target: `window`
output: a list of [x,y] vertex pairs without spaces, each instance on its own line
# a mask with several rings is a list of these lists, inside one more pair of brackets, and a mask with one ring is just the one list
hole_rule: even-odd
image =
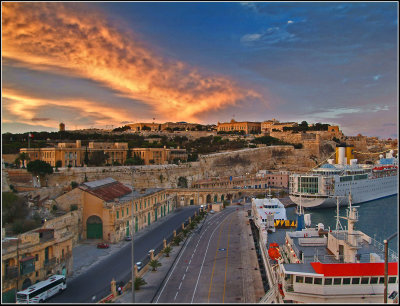
[[362,277],[361,280],[361,284],[368,284],[369,280],[369,278],[367,277]]
[[119,211],[116,212],[117,219],[119,219]]
[[341,285],[341,278],[334,278],[334,283],[332,284],[337,285]]
[[136,211],[138,211],[137,203],[136,202],[135,207]]
[[396,277],[389,277],[388,279],[388,283],[396,283]]
[[126,211],[127,217],[129,214],[129,208],[128,206]]
[[332,285],[332,278],[326,278],[324,284],[325,285]]
[[371,277],[370,284],[377,284],[378,282],[378,277]]
[[124,217],[124,211],[122,207],[121,210],[121,216]]
[[343,278],[343,285],[347,285],[350,284],[351,279],[349,278]]
[[313,278],[311,277],[305,277],[305,283],[309,284],[313,284],[312,283]]
[[39,261],[39,254],[36,254],[35,257],[35,261]]
[[314,278],[314,284],[322,285],[322,278]]
[[380,277],[379,280],[379,284],[384,284],[384,277]]
[[352,284],[360,284],[360,278],[352,278]]

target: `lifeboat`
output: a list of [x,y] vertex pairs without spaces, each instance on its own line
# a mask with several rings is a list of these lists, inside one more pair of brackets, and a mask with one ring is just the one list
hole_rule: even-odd
[[269,257],[273,260],[278,260],[281,256],[279,251],[279,247],[278,243],[274,242],[275,243],[270,243],[268,251]]

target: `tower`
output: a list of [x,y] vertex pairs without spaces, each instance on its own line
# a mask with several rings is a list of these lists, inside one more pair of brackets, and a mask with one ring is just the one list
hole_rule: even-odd
[[59,131],[65,131],[65,124],[61,122],[59,125]]

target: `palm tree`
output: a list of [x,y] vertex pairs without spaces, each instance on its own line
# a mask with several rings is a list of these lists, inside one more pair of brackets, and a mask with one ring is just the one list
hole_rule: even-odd
[[157,267],[161,266],[161,264],[158,260],[154,259],[156,260],[151,260],[149,263],[150,267],[152,267],[152,271],[156,271],[157,269]]
[[169,246],[167,246],[163,251],[167,258],[168,256],[169,258],[169,253],[171,252],[172,248]]
[[141,286],[145,285],[148,283],[141,277],[136,277],[134,283],[134,288],[135,290],[139,290]]
[[180,235],[175,237],[174,237],[173,241],[175,245],[180,245],[178,244],[182,241],[182,237]]

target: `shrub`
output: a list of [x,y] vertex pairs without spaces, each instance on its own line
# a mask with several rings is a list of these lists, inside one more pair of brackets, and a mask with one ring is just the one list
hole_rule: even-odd
[[182,237],[180,235],[176,235],[178,236],[174,237],[173,242],[175,245],[180,245],[178,244],[182,241]]
[[78,206],[76,204],[72,204],[70,207],[70,211],[73,211],[78,210]]
[[71,184],[71,186],[73,189],[77,187],[78,185],[78,183],[74,181],[72,181]]
[[58,208],[56,204],[53,204],[52,209],[53,211],[57,211]]
[[140,277],[136,277],[134,283],[134,288],[135,290],[139,290],[141,286],[146,285],[147,283],[144,279]]
[[152,271],[157,271],[157,267],[161,266],[162,265],[158,260],[154,259],[155,260],[151,260],[149,263],[149,266],[152,267]]
[[164,248],[163,253],[167,256],[165,257],[169,257],[169,255],[172,249],[170,246],[166,246],[168,247]]

